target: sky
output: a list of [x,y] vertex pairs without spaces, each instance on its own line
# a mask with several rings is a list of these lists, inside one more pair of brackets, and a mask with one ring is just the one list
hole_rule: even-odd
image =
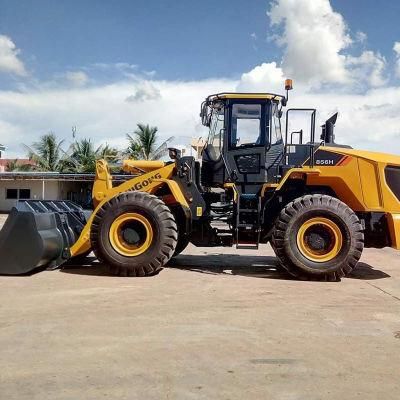
[[293,78],[295,88],[290,97],[289,107],[314,107],[318,109],[317,118],[319,125],[334,112],[340,112],[336,128],[337,141],[359,148],[400,153],[400,29],[397,21],[400,14],[400,1],[386,0],[384,4],[369,0],[219,0],[186,1],[124,0],[114,1],[70,0],[66,2],[47,0],[0,0],[0,142],[8,147],[4,157],[12,158],[26,155],[22,143],[30,144],[50,130],[67,142],[72,140],[71,128],[76,125],[78,138],[91,138],[96,144],[107,143],[121,147],[126,146],[126,133],[133,132],[138,121],[158,126],[161,139],[174,136],[172,145],[187,144],[192,137],[207,136],[198,116],[200,103],[209,94],[222,91],[262,91],[283,92],[283,82],[286,77]]

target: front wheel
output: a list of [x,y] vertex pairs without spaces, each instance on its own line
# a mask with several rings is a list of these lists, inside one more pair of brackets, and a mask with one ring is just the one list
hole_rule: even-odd
[[281,212],[275,225],[272,236],[272,246],[282,266],[291,274],[300,279],[325,280],[338,280],[352,271],[355,267],[361,255],[364,245],[363,229],[358,217],[346,204],[333,197],[320,194],[302,196],[288,204]]
[[106,202],[96,214],[91,229],[91,241],[93,250],[98,259],[108,265],[112,274],[124,276],[140,276],[153,275],[161,269],[173,255],[177,243],[178,233],[174,216],[164,202],[156,197],[144,192],[127,192],[119,195]]

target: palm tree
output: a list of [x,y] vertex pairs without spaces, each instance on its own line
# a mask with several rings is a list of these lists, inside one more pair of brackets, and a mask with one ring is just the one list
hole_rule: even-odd
[[163,142],[160,146],[156,147],[158,127],[151,127],[147,124],[137,123],[137,128],[134,132],[135,137],[134,137],[127,133],[128,144],[125,153],[129,158],[135,159],[139,159],[141,158],[146,160],[157,159],[161,158],[167,150],[167,143],[173,139],[173,137],[168,138],[167,140]]
[[26,172],[31,170],[33,166],[30,164],[21,164],[18,159],[14,159],[7,162],[7,164],[5,168],[7,172],[11,172],[22,171]]
[[34,143],[30,146],[25,145],[28,151],[29,158],[34,161],[36,165],[35,169],[43,171],[62,171],[62,166],[61,157],[63,141],[58,142],[55,134],[51,132],[40,137],[39,141]]
[[70,149],[70,155],[66,157],[64,162],[65,168],[71,172],[84,173],[94,173],[96,169],[96,162],[98,159],[115,160],[118,155],[118,150],[109,146],[108,144],[100,146],[96,149],[90,139],[84,138],[73,143]]
[[114,161],[118,158],[119,154],[119,153],[118,149],[112,147],[106,143],[104,146],[102,145],[96,150],[96,154],[97,158],[113,161]]
[[128,143],[128,147],[126,148],[124,153],[128,158],[133,159],[138,159],[142,158],[142,156],[141,145],[137,142],[138,141],[129,134],[127,134]]
[[18,161],[16,158],[15,160],[11,160],[7,162],[7,164],[5,168],[7,172],[11,172],[18,171]]

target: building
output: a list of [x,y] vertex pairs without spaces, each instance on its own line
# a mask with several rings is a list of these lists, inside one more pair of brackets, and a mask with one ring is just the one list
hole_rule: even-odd
[[[71,200],[87,209],[92,207],[91,197],[92,187],[95,176],[94,174],[66,174],[50,172],[0,172],[0,212],[9,212],[18,200],[24,200],[28,199],[39,200]],[[130,175],[113,175],[113,181],[115,185],[130,178]]]
[[14,206],[17,200],[32,199],[40,200],[44,199],[49,200],[72,200],[85,207],[90,207],[91,199],[91,189],[94,175],[78,174],[67,174],[36,172],[2,172],[0,175],[0,212],[8,212]]
[[192,155],[194,156],[196,160],[200,161],[202,158],[202,152],[206,144],[206,140],[201,137],[197,138],[198,139],[193,138],[191,142],[191,149],[195,150],[194,151],[194,155],[192,150]]

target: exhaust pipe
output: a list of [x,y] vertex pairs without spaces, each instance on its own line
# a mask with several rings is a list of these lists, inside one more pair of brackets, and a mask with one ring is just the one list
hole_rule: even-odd
[[326,124],[322,125],[322,129],[321,140],[325,142],[325,144],[335,144],[335,140],[334,129],[335,125],[338,115],[338,113],[336,113],[330,117],[325,123]]

